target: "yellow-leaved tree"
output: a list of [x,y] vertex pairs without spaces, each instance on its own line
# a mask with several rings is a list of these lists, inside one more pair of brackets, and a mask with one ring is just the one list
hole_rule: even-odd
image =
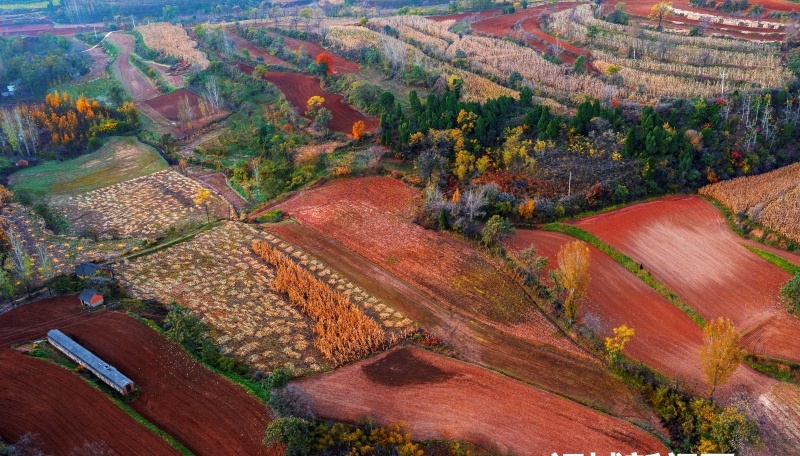
[[311,96],[307,101],[307,108],[306,115],[312,118],[316,117],[317,112],[321,109],[325,100],[322,96]]
[[724,317],[720,317],[708,323],[704,329],[704,342],[700,352],[701,367],[711,388],[709,397],[712,397],[717,387],[725,383],[732,376],[744,357],[744,351],[738,347],[741,336],[730,320]]
[[635,334],[634,329],[626,326],[627,325],[622,325],[613,329],[614,337],[605,337],[605,347],[610,361],[615,361],[619,360],[620,356],[626,345]]
[[672,13],[672,2],[661,2],[656,4],[652,7],[650,12],[649,19],[659,22],[657,28],[659,31],[662,27],[662,22],[665,17]]
[[210,190],[204,187],[198,187],[195,197],[193,201],[195,205],[204,207],[207,217],[207,223],[210,223],[210,218],[208,206],[208,202],[211,196]]
[[364,136],[366,129],[365,122],[358,120],[353,124],[352,129],[352,135],[355,140],[360,140]]
[[557,275],[561,286],[566,293],[566,297],[564,301],[564,309],[566,317],[572,321],[576,321],[578,317],[578,307],[586,292],[590,281],[589,269],[590,263],[590,251],[588,245],[581,241],[577,240],[562,246],[557,255],[558,267]]

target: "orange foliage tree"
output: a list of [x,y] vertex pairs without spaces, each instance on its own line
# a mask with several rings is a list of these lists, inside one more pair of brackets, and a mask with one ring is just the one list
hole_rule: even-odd
[[354,123],[352,127],[352,135],[355,140],[359,140],[364,136],[366,129],[366,127],[363,121],[359,120]]
[[293,261],[290,257],[266,242],[255,240],[252,244],[253,252],[276,268],[275,280],[272,285],[276,291],[287,294],[291,303],[314,321],[313,330],[316,336],[314,346],[332,363],[339,365],[362,358],[385,346],[385,333],[381,326],[355,306],[346,295],[330,288],[330,286]]
[[333,59],[331,54],[327,53],[321,53],[317,55],[315,60],[317,65],[321,65],[324,63],[326,66],[326,75],[330,75],[334,72]]

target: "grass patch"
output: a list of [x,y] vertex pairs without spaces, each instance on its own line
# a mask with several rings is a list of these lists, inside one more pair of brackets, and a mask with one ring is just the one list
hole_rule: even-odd
[[673,292],[661,282],[656,279],[645,269],[631,258],[617,250],[594,235],[574,226],[557,223],[553,223],[542,226],[545,230],[563,233],[584,241],[592,245],[611,257],[626,269],[638,277],[666,299],[668,301],[680,309],[701,327],[705,327],[705,321],[701,315],[694,309],[682,300]]
[[745,358],[745,363],[752,368],[758,371],[776,379],[782,381],[796,384],[800,384],[800,364],[792,362],[764,356],[748,354]]
[[[34,0],[29,1],[21,0],[17,0],[16,2],[6,3],[4,2],[0,3],[0,10],[15,10],[38,9],[44,9],[48,7],[48,1]],[[52,0],[53,5],[56,7],[60,6],[60,0]]]
[[223,222],[217,221],[205,224],[196,229],[191,231],[187,234],[179,234],[177,238],[171,240],[169,236],[159,243],[155,245],[127,256],[122,256],[127,260],[131,260],[158,252],[184,242],[190,241],[196,237],[197,235],[220,225]]
[[797,265],[789,261],[778,255],[750,246],[745,246],[746,248],[762,258],[782,269],[792,275],[800,274],[800,265]]
[[48,199],[54,196],[73,196],[167,169],[168,165],[155,149],[139,142],[135,138],[125,137],[121,138],[113,138],[97,151],[71,160],[46,162],[40,165],[17,172],[9,177],[9,183],[15,192],[29,193],[34,199]]
[[97,79],[83,83],[75,84],[65,83],[55,88],[60,92],[69,94],[71,99],[77,99],[80,95],[84,95],[87,99],[95,99],[107,105],[113,105],[110,95],[113,87],[117,86],[122,87],[115,78],[102,77]]

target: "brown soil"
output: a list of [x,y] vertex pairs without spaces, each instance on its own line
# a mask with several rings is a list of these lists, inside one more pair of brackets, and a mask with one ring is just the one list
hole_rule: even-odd
[[666,198],[583,219],[577,222],[577,226],[591,232],[641,263],[655,276],[707,319],[725,316],[731,319],[740,330],[748,334],[744,341],[747,349],[757,353],[800,362],[800,321],[787,315],[779,303],[778,291],[791,276],[743,247],[741,239],[731,231],[716,208],[702,198],[694,196]]
[[106,38],[109,42],[118,48],[119,52],[112,66],[113,71],[135,102],[139,102],[156,97],[161,94],[144,74],[138,69],[130,64],[129,59],[134,47],[134,37],[123,33],[113,33]]
[[15,442],[24,434],[30,432],[38,434],[46,452],[67,455],[76,447],[82,446],[84,441],[95,442],[103,441],[116,454],[141,454],[166,455],[178,454],[165,441],[136,421],[111,401],[100,391],[94,388],[74,373],[57,365],[25,355],[3,346],[0,350],[0,435],[5,441]]
[[262,59],[264,64],[280,65],[286,67],[293,67],[293,65],[280,59],[270,54],[263,48],[237,35],[232,31],[228,36],[232,39],[237,49],[247,49],[251,57],[255,59],[260,58]]
[[[221,110],[219,114],[202,117],[200,106],[201,97],[185,89],[179,89],[163,95],[158,96],[137,104],[149,117],[158,122],[170,125],[172,131],[176,136],[181,137],[186,136],[196,130],[200,130],[210,123],[227,115],[227,111]],[[180,100],[187,96],[195,117],[190,126],[179,125],[180,117],[178,108]]]
[[[787,2],[780,0],[756,0],[748,3],[750,5],[759,5],[763,6],[765,10],[762,16],[763,18],[771,11],[781,11],[786,12],[795,11],[800,12],[800,5]],[[649,15],[652,8],[660,0],[636,0],[632,1],[624,1],[628,13],[638,16],[646,17]],[[710,9],[705,9],[693,7],[687,0],[672,1],[673,7],[688,11],[692,11],[700,13],[710,14],[727,17],[735,17],[733,15]],[[719,5],[723,2],[715,2]]]
[[181,348],[141,323],[124,314],[107,312],[100,318],[62,330],[88,349],[126,374],[141,390],[140,396],[131,404],[136,411],[180,441],[196,454],[218,454],[222,452],[251,455],[282,454],[276,449],[269,450],[261,442],[270,418],[267,407],[237,385],[203,367]]
[[473,298],[463,296],[470,291],[449,285],[454,276],[476,269],[474,289],[483,291],[472,296],[479,301],[495,298],[506,279],[472,247],[445,235],[423,230],[410,221],[409,205],[417,196],[417,192],[394,180],[386,178],[367,178],[342,181],[301,194],[285,203],[284,208],[304,222],[268,225],[268,229],[313,255],[380,299],[399,310],[431,332],[442,338],[464,358],[552,392],[612,413],[619,416],[651,423],[658,429],[657,419],[617,380],[612,378],[601,364],[590,359],[545,320],[532,322],[525,335],[498,324],[493,326],[479,319],[471,311]]
[[322,106],[331,111],[333,115],[329,126],[331,130],[351,135],[353,124],[359,120],[365,123],[367,131],[372,132],[376,131],[379,124],[378,118],[366,116],[344,102],[342,95],[325,92],[320,86],[319,78],[301,74],[277,72],[270,72],[265,75],[264,79],[276,85],[292,105],[305,117],[306,103],[313,96],[322,96],[325,100]]
[[[74,296],[47,299],[18,308],[0,316],[0,342],[5,346],[11,343],[43,338],[48,330],[58,328],[128,376],[142,391],[131,405],[137,412],[180,441],[197,454],[218,454],[223,451],[239,454],[279,454],[278,449],[268,449],[260,443],[270,419],[266,407],[239,387],[203,367],[182,349],[145,325],[124,314],[104,311],[88,313],[79,310],[79,304]],[[91,423],[107,420],[98,410],[106,410],[106,405],[119,413],[126,415],[99,392],[66,370],[53,366],[86,387],[52,387],[49,391],[61,391],[41,411],[51,417],[61,406],[72,408],[68,401],[88,401],[93,407],[84,412]],[[81,444],[87,435],[85,426],[73,440],[66,439],[58,426],[43,422],[48,428],[40,432],[50,445],[63,445],[69,448]],[[112,429],[114,438],[120,438],[127,444],[147,440],[116,437],[121,433],[133,432],[128,425]],[[0,430],[4,437],[15,438],[31,429],[4,431],[5,425],[0,424]],[[73,423],[61,423],[67,436]],[[15,388],[38,388],[42,385],[15,385]],[[29,382],[31,378],[48,378],[27,374],[22,382]],[[5,369],[0,369],[0,383],[4,382]],[[0,405],[3,397],[4,387],[0,392]],[[32,392],[28,399],[39,396]],[[132,454],[130,450],[118,454]],[[68,395],[65,391],[79,392]],[[91,398],[94,391],[98,398]],[[46,438],[52,434],[58,438]]]
[[630,424],[475,366],[415,348],[399,348],[330,373],[296,381],[288,387],[319,417],[354,422],[366,416],[374,417],[379,424],[405,422],[414,439],[457,439],[518,454],[550,454],[554,452],[621,452],[625,455],[634,451],[649,453],[667,450],[657,439]]

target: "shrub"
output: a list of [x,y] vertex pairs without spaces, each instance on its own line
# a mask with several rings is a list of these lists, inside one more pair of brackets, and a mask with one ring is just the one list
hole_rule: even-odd
[[64,234],[68,228],[68,223],[61,214],[53,210],[47,205],[43,203],[38,203],[33,206],[34,212],[41,217],[42,217],[47,228],[57,234]]
[[790,312],[796,315],[800,315],[800,274],[798,274],[788,281],[781,290],[780,294],[783,302],[786,305]]
[[260,215],[255,218],[255,222],[260,223],[276,223],[282,220],[284,216],[284,211],[279,209],[275,209]]

